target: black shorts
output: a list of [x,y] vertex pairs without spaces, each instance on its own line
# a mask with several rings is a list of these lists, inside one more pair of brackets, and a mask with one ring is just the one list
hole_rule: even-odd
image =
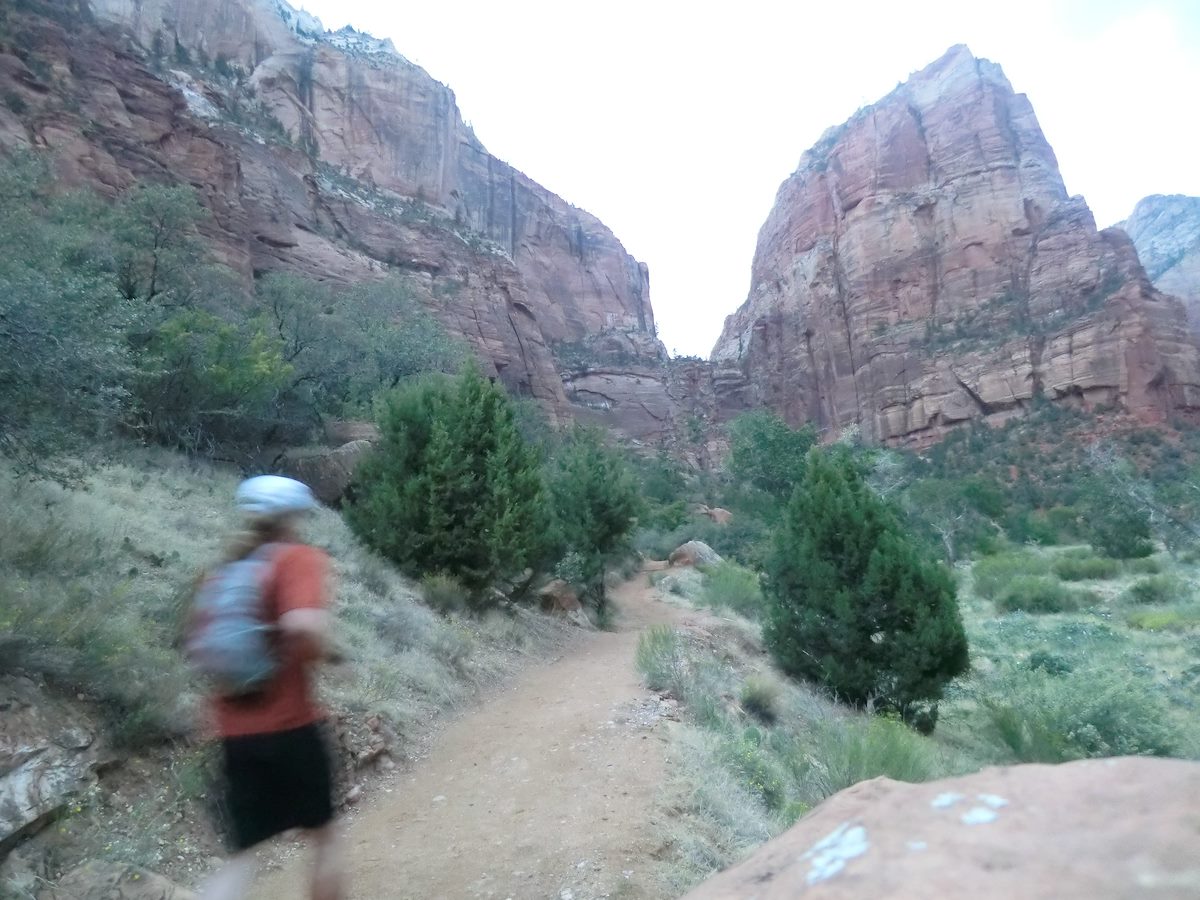
[[320,828],[333,819],[331,763],[321,727],[315,723],[288,731],[229,738],[223,739],[226,785],[226,813],[234,850],[244,850],[292,828]]

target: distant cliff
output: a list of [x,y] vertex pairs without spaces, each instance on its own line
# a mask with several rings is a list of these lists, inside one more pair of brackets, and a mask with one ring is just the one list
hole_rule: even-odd
[[640,364],[666,356],[657,340],[646,267],[628,255],[608,228],[489,153],[460,116],[453,92],[398,54],[390,43],[348,29],[327,33],[318,21],[278,0],[94,0],[91,6],[33,0],[7,13],[0,53],[0,146],[34,145],[55,151],[63,177],[114,193],[147,178],[194,185],[214,216],[207,236],[220,258],[244,277],[280,269],[346,282],[379,276],[386,271],[406,273],[423,301],[473,345],[484,364],[518,394],[537,397],[557,416],[570,412],[554,350],[614,338],[638,349]]
[[1132,240],[1147,274],[1158,289],[1181,298],[1185,304],[1193,333],[1200,334],[1200,197],[1152,195],[1139,201],[1130,217],[1118,226],[1124,229]]
[[958,46],[884,98],[824,135],[780,188],[774,208],[760,232],[748,299],[727,321],[712,356],[738,406],[768,406],[794,422],[811,421],[831,431],[856,423],[867,438],[895,443],[926,444],[960,423],[978,418],[997,423],[1020,413],[1038,399],[1082,405],[1120,404],[1148,423],[1200,406],[1200,357],[1178,301],[1153,288],[1126,234],[1116,229],[1099,232],[1083,199],[1068,197],[1054,158],[1026,97],[1014,92],[999,67]]

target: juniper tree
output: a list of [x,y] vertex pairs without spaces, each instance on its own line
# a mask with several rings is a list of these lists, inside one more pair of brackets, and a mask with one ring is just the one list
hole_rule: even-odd
[[968,667],[968,648],[951,578],[945,566],[921,556],[915,544],[905,535],[892,509],[871,490],[858,463],[846,452],[813,450],[808,456],[775,542],[765,586],[770,608],[763,638],[785,672],[825,685],[845,701],[860,706],[872,702],[877,709],[897,711],[911,720],[919,701],[937,701],[945,684]]
[[393,393],[385,402],[380,422],[382,442],[358,470],[347,515],[351,527],[369,544],[415,578],[436,572],[456,576],[481,602],[487,588],[502,579],[515,575],[537,560],[544,546],[547,521],[539,461],[517,429],[512,407],[505,393],[472,367],[453,379],[431,379]]

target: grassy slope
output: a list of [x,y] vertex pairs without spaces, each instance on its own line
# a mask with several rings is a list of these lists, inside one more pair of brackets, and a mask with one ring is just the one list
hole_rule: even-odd
[[[207,756],[194,741],[200,694],[177,648],[182,613],[195,576],[213,563],[236,520],[231,501],[237,475],[164,452],[136,451],[93,474],[84,491],[20,481],[0,471],[0,508],[6,512],[0,535],[0,669],[41,677],[61,693],[78,695],[108,722],[107,739],[126,761],[57,829],[63,861],[88,855],[127,859],[178,873],[213,853],[212,834],[176,829],[167,847],[157,841],[166,821],[206,819],[194,809],[207,788]],[[538,655],[566,637],[562,624],[530,612],[494,613],[480,620],[447,620],[422,604],[417,587],[358,545],[336,512],[322,511],[306,525],[310,538],[334,556],[339,641],[349,652],[350,664],[331,670],[323,680],[322,695],[345,730],[365,733],[365,719],[378,714],[399,739],[398,754],[440,713],[518,665],[523,655]],[[179,872],[176,857],[188,864]]]
[[[1063,584],[1086,599],[1077,611],[1047,614],[999,613],[994,601],[975,594],[969,565],[962,567],[960,597],[972,648],[973,671],[951,685],[933,738],[922,737],[896,723],[844,708],[812,687],[780,677],[761,648],[756,624],[730,611],[753,611],[744,575],[725,566],[701,578],[669,574],[660,581],[665,595],[677,602],[713,607],[726,623],[694,631],[655,631],[643,639],[638,662],[650,686],[682,699],[685,714],[672,742],[679,764],[669,803],[678,815],[666,877],[680,891],[732,863],[783,829],[823,798],[858,781],[881,775],[912,782],[974,771],[986,765],[1136,753],[1200,758],[1200,729],[1193,714],[1200,698],[1200,607],[1194,591],[1196,568],[1167,559],[1096,568],[1116,577]],[[1054,561],[1069,553],[1086,558],[1086,552],[1020,549],[1003,568],[1009,578],[1054,570]],[[1176,595],[1163,605],[1137,603],[1129,589],[1157,564],[1174,583]],[[1148,611],[1162,613],[1152,624],[1167,623],[1156,630],[1129,626]]]

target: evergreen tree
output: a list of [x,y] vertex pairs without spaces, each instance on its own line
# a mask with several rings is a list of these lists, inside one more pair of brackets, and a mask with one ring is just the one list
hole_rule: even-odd
[[359,469],[347,515],[351,527],[370,545],[414,577],[435,573],[454,575],[480,599],[496,581],[515,575],[537,560],[545,545],[547,527],[543,485],[536,455],[520,436],[508,396],[472,367],[454,379],[432,379],[394,393],[385,403],[381,419],[382,443]]
[[817,435],[814,426],[808,425],[794,430],[782,419],[771,411],[757,410],[739,415],[730,425],[730,471],[735,477],[775,496],[786,498],[794,488],[804,467],[807,453],[816,443]]
[[560,557],[573,553],[580,557],[582,570],[579,574],[586,592],[599,606],[604,604],[603,576],[605,564],[619,548],[635,523],[641,504],[632,474],[618,454],[605,445],[600,434],[593,429],[576,428],[557,454],[553,462],[549,486],[553,504],[557,550]]
[[968,667],[968,647],[950,575],[942,565],[922,558],[885,502],[872,492],[858,464],[846,452],[810,451],[800,484],[795,490],[768,565],[766,589],[770,609],[763,638],[785,672],[826,685],[845,701],[861,706],[872,700],[877,708],[895,710],[911,720],[918,701],[937,701],[945,683]]

